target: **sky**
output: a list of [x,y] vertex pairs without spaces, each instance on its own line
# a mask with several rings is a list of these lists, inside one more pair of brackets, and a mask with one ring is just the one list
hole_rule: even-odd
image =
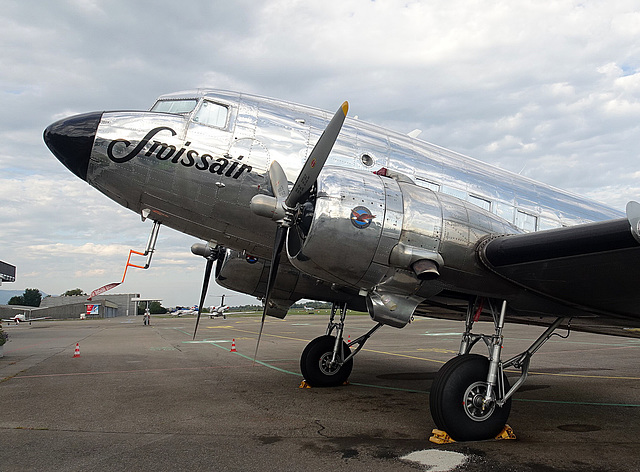
[[[421,128],[421,139],[623,210],[627,201],[640,198],[640,7],[637,1],[576,1],[372,0],[160,1],[98,0],[4,0],[0,17],[0,260],[17,266],[17,282],[3,284],[1,289],[37,288],[53,296],[78,287],[86,292],[121,279],[129,249],[143,250],[152,224],[115,203],[66,170],[43,145],[42,132],[49,124],[68,115],[99,110],[148,109],[160,94],[200,87],[210,87],[260,94],[333,111],[346,99],[352,116],[405,133]],[[163,299],[164,306],[193,305],[199,300],[205,261],[189,252],[196,239],[162,227],[150,270],[129,269],[125,283],[113,291]],[[233,293],[212,283],[206,305],[216,304],[224,292],[230,305],[258,302],[253,298]]]

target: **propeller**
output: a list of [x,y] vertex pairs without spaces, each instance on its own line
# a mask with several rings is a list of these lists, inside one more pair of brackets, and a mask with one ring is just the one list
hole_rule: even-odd
[[251,202],[252,210],[259,215],[270,217],[278,223],[274,243],[266,290],[263,313],[254,357],[255,362],[274,283],[277,273],[281,254],[288,230],[293,225],[293,216],[297,206],[302,203],[303,198],[315,183],[336,141],[348,112],[348,102],[345,101],[332,118],[309,155],[291,191],[289,193],[286,175],[278,162],[274,160],[269,167],[268,176],[274,196],[256,195]]
[[209,285],[210,277],[214,262],[224,253],[224,248],[218,245],[211,247],[209,243],[204,244],[200,243],[196,243],[191,246],[191,250],[193,254],[202,256],[207,260],[205,268],[204,278],[199,305],[198,306],[197,318],[194,330],[193,339],[195,340],[203,305],[205,300]]

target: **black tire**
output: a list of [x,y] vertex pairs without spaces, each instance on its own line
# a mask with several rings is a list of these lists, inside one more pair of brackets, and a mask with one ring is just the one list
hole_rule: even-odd
[[[469,441],[490,439],[494,438],[501,432],[505,425],[511,409],[511,398],[501,407],[494,404],[488,411],[484,411],[479,407],[468,401],[471,396],[477,396],[484,393],[489,366],[489,361],[486,357],[475,354],[467,354],[450,359],[437,373],[432,384],[430,395],[430,410],[437,427],[447,433],[456,441]],[[505,391],[509,389],[508,379],[503,375]]]
[[[312,340],[305,348],[301,356],[300,365],[301,371],[304,378],[309,385],[313,387],[331,387],[341,385],[348,379],[353,367],[353,359],[331,370],[327,368],[327,363],[331,360],[336,337],[325,335]],[[350,349],[343,340],[344,356],[346,357],[350,355]]]

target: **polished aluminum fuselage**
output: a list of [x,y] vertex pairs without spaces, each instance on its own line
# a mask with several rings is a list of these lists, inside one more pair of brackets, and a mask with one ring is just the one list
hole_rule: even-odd
[[[287,240],[289,258],[293,266],[279,274],[275,290],[286,314],[286,306],[299,298],[343,300],[364,308],[364,293],[371,304],[388,295],[402,310],[369,307],[384,322],[400,327],[408,321],[417,304],[442,292],[516,298],[524,296],[521,289],[489,274],[473,257],[476,242],[487,235],[533,231],[621,217],[615,210],[425,142],[353,119],[347,119],[318,182],[315,221],[300,256],[295,258]],[[291,186],[332,115],[324,111],[256,96],[224,91],[197,90],[161,96],[159,101],[190,100],[197,104],[193,110],[180,114],[153,112],[103,112],[96,134],[85,180],[127,208],[172,228],[236,251],[238,255],[226,259],[227,275],[234,266],[235,280],[227,287],[263,297],[264,283],[276,228],[274,222],[251,211],[250,202],[256,194],[272,195],[267,170],[274,160],[281,165]],[[422,258],[441,268],[439,281],[424,281],[411,272],[412,263]],[[226,117],[212,126],[199,122],[198,113],[205,107],[226,109]],[[350,213],[361,207],[374,215],[364,232],[351,226]],[[262,258],[256,266],[241,265],[245,253]],[[525,299],[522,306],[533,306],[538,301]],[[389,178],[373,174],[384,168]]]
[[[208,90],[197,90],[163,96],[159,99],[182,99],[188,97],[223,104],[229,108],[228,121],[223,129],[196,123],[191,118],[193,114],[177,115],[149,112],[105,112],[99,127],[86,180],[110,197],[136,212],[150,208],[153,217],[176,229],[206,240],[213,240],[228,247],[258,255],[269,256],[275,228],[273,224],[252,214],[249,208],[251,197],[268,186],[266,171],[272,160],[277,160],[292,183],[330,117],[329,113],[299,105],[246,94]],[[326,165],[374,172],[383,167],[402,174],[422,186],[480,205],[524,230],[546,229],[620,217],[620,212],[523,177],[488,165],[437,146],[354,119],[347,119]],[[125,158],[150,131],[162,128],[148,139],[149,143],[139,154]],[[109,144],[113,155],[120,156],[121,163],[108,157]],[[158,146],[148,153],[155,140],[166,147]]]

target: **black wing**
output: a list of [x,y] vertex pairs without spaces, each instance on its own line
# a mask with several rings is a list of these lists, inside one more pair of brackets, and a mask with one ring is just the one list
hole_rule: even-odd
[[640,235],[637,227],[640,216],[640,205],[632,201],[627,207],[628,218],[526,234],[500,236],[484,240],[478,248],[478,255],[483,264],[494,273],[532,292],[555,301],[596,314],[621,318],[640,318],[640,291],[638,285],[638,268],[640,264]]

